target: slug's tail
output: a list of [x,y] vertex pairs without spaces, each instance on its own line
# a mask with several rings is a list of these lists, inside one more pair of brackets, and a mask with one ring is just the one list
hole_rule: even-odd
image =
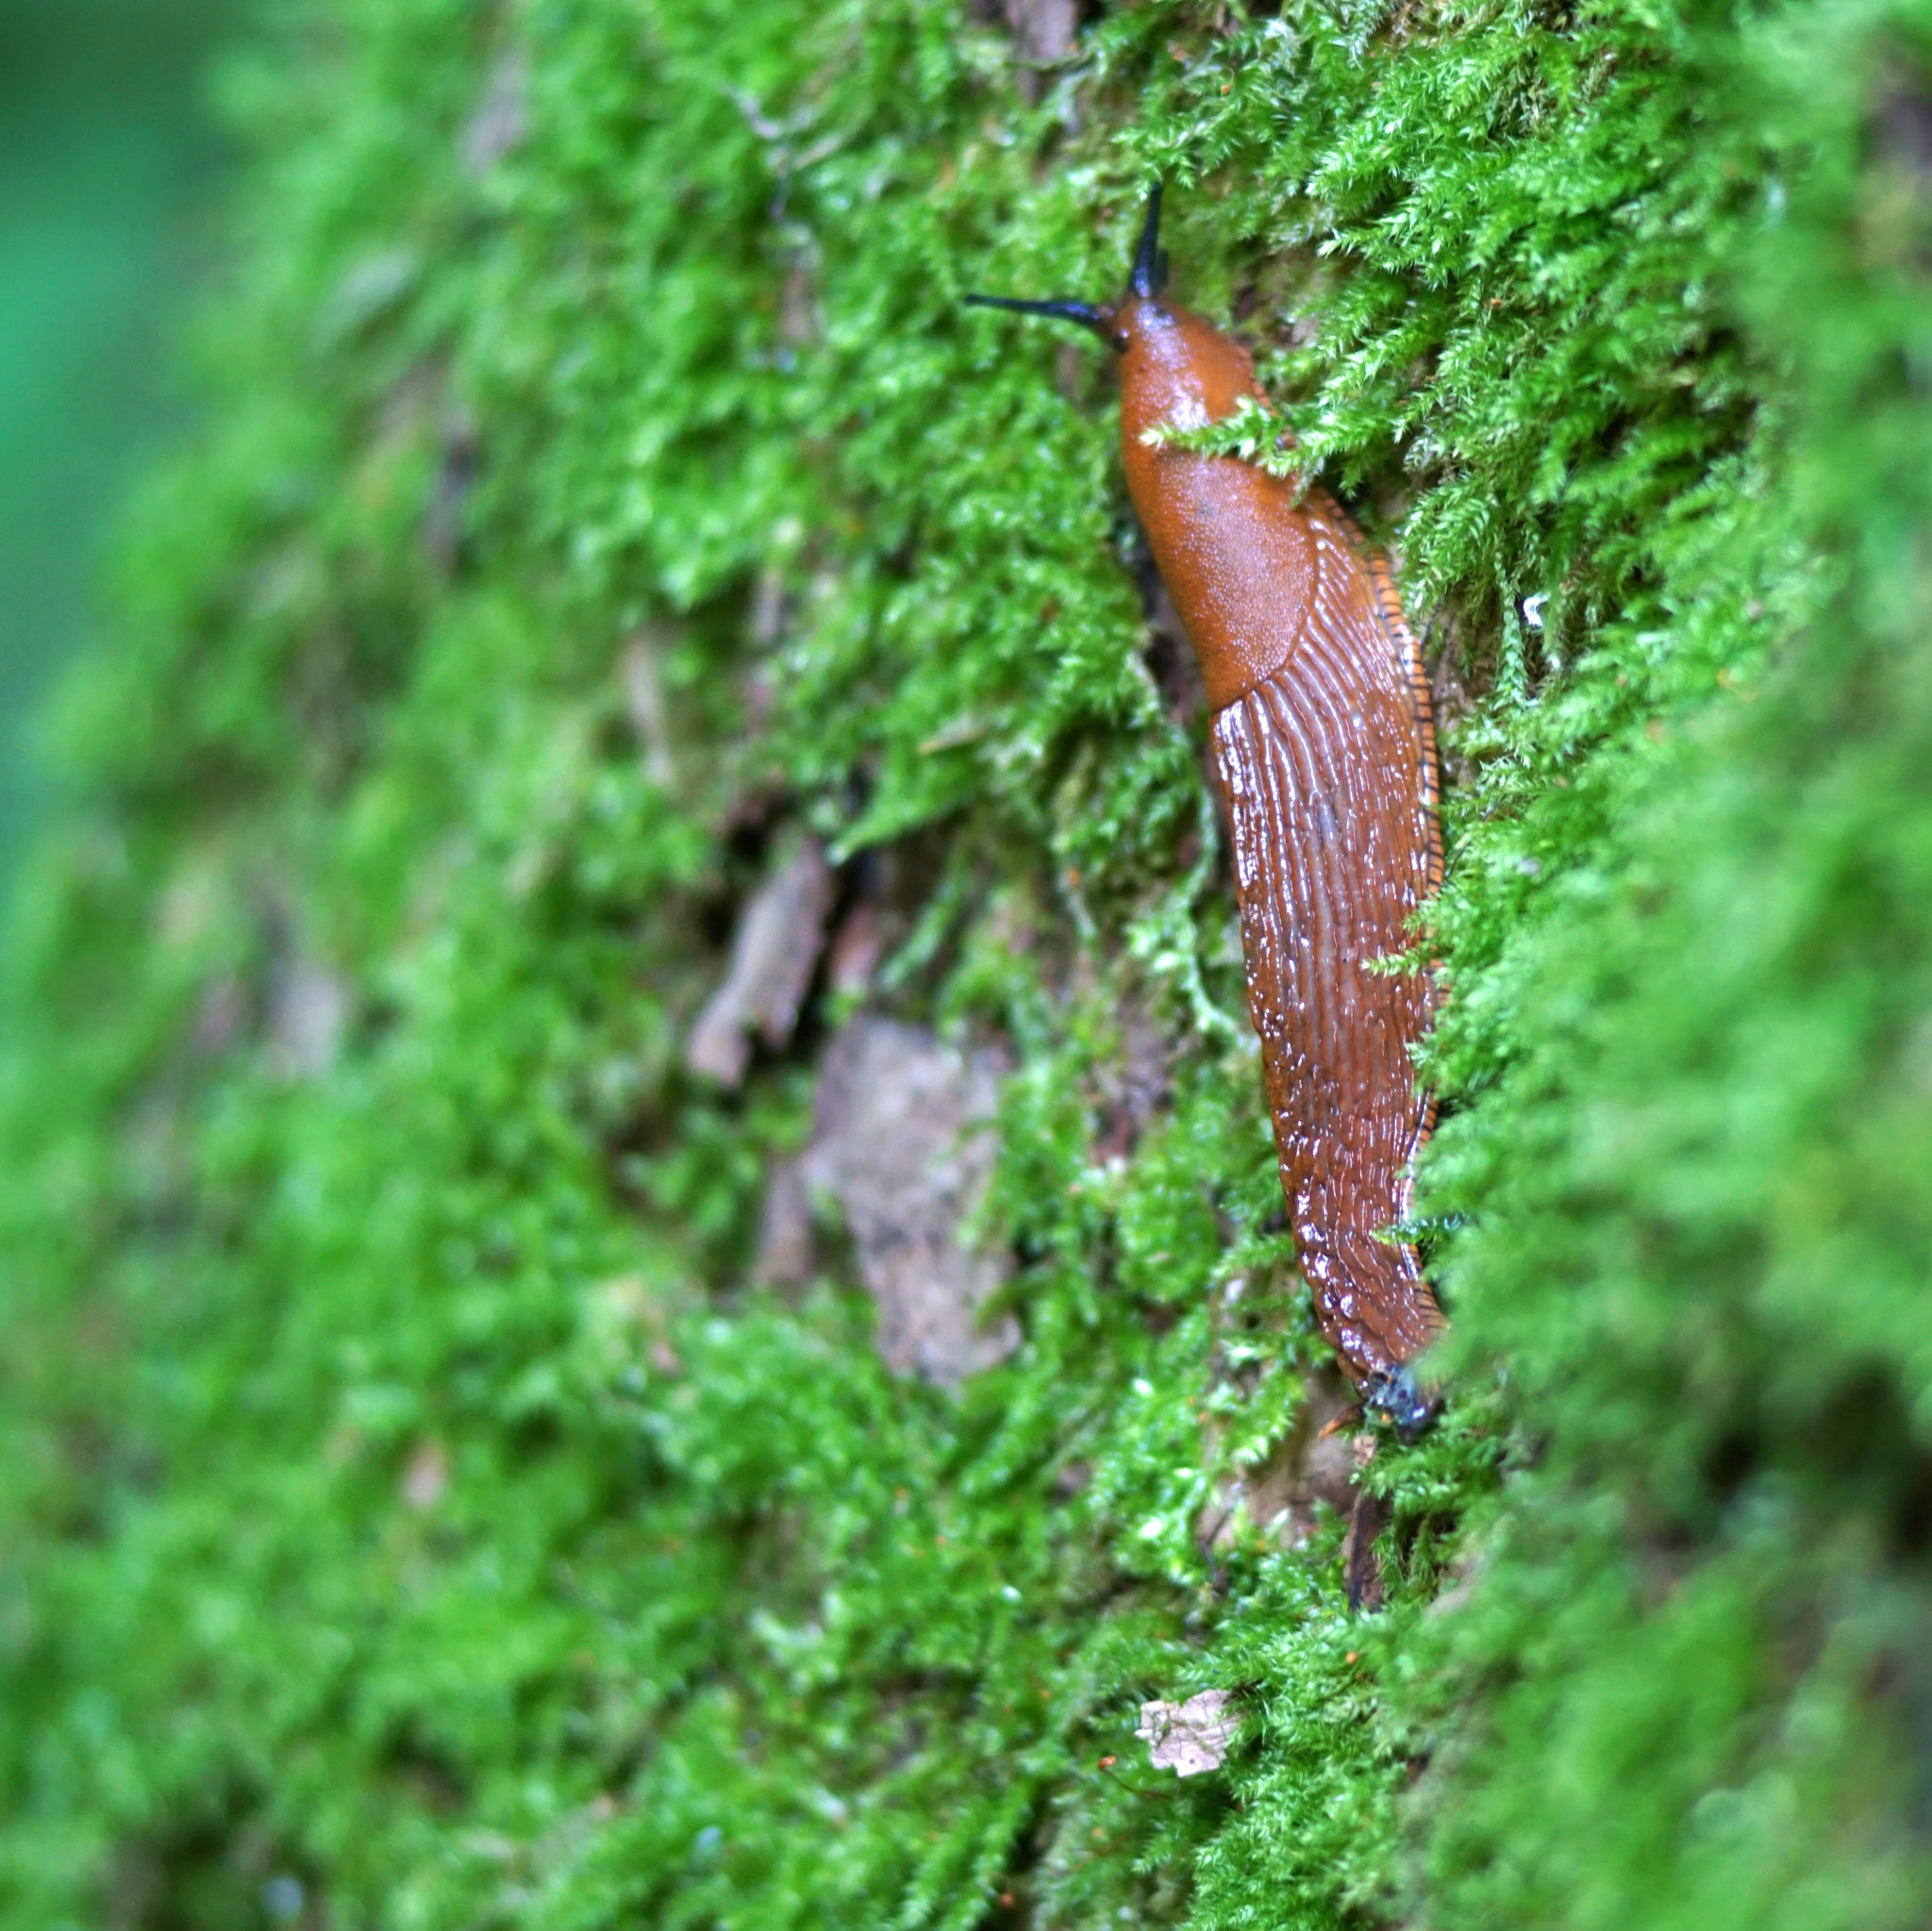
[[1441,1407],[1441,1391],[1424,1386],[1409,1364],[1404,1363],[1371,1377],[1363,1389],[1363,1407],[1386,1415],[1405,1440],[1414,1440],[1431,1422]]

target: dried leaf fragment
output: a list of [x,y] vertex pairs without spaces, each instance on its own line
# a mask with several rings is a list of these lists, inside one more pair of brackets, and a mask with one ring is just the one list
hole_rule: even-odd
[[528,62],[522,49],[512,49],[500,58],[491,72],[481,100],[461,132],[461,156],[466,172],[473,177],[482,177],[523,143],[528,130]]
[[991,1053],[962,1055],[924,1029],[861,1014],[827,1050],[817,1102],[814,1139],[802,1162],[807,1183],[832,1195],[851,1230],[864,1284],[878,1307],[877,1345],[889,1367],[950,1386],[1010,1355],[1020,1333],[1010,1316],[983,1329],[979,1310],[1005,1278],[1006,1256],[967,1245],[961,1232],[990,1180],[996,1150],[989,1124],[997,1097],[1000,1063]]
[[749,1059],[753,1033],[775,1048],[790,1039],[818,960],[833,896],[833,874],[821,842],[808,837],[764,882],[744,907],[736,931],[727,975],[701,1013],[688,1044],[685,1059],[689,1069],[735,1089],[741,1081]]
[[413,1510],[420,1513],[435,1507],[448,1489],[451,1470],[447,1451],[435,1440],[424,1440],[414,1448],[403,1473],[399,1487],[402,1499]]
[[268,1026],[270,1057],[280,1077],[291,1081],[320,1077],[331,1070],[339,1057],[351,1014],[352,997],[348,982],[318,959],[298,952],[278,961],[269,996]]
[[768,1174],[766,1190],[761,1208],[754,1279],[763,1285],[791,1287],[803,1285],[813,1272],[814,1255],[809,1202],[799,1159],[774,1161]]
[[1231,1696],[1226,1690],[1212,1690],[1200,1692],[1182,1703],[1152,1701],[1141,1705],[1141,1722],[1135,1735],[1149,1744],[1151,1764],[1156,1768],[1172,1768],[1182,1778],[1204,1773],[1222,1766],[1240,1720],[1230,1709]]
[[620,658],[619,673],[626,714],[632,729],[642,750],[645,777],[668,792],[674,789],[675,774],[668,710],[658,664],[664,641],[649,625],[635,633]]
[[1023,62],[1049,64],[1064,61],[1073,53],[1077,21],[1076,0],[1005,0],[1005,12],[1015,40],[1017,52]]

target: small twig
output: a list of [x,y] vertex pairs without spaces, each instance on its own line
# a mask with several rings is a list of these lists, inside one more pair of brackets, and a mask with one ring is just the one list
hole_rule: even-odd
[[1137,1786],[1119,1774],[1116,1768],[1118,1758],[1109,1753],[1098,1759],[1097,1768],[1124,1790],[1140,1799],[1158,1799],[1173,1795],[1172,1790],[1161,1789],[1147,1789]]

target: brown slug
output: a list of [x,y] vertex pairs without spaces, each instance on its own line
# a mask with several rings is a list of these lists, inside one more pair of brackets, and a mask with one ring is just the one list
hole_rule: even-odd
[[1408,1430],[1432,1411],[1408,1365],[1441,1329],[1441,1317],[1412,1246],[1388,1235],[1407,1217],[1413,1158],[1432,1125],[1432,1103],[1419,1089],[1410,1051],[1431,1024],[1435,991],[1426,974],[1372,972],[1372,962],[1409,949],[1408,918],[1441,880],[1436,758],[1426,676],[1391,574],[1335,501],[1233,458],[1201,455],[1142,440],[1150,428],[1206,426],[1260,394],[1249,352],[1202,318],[1163,297],[1167,260],[1158,244],[1160,189],[1155,186],[1127,290],[1111,305],[969,295],[968,302],[1074,321],[1100,335],[1122,358],[1122,447],[1132,501],[1207,681],[1216,772],[1229,810],[1251,1018],[1262,1043],[1264,1082],[1296,1249],[1324,1332],[1366,1400]]

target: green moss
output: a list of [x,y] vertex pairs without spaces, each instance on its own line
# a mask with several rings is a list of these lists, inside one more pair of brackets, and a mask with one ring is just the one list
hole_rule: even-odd
[[[71,802],[19,899],[4,1081],[0,1910],[8,1923],[389,1924],[1912,1925],[1926,1910],[1927,965],[1925,284],[1930,19],[1908,5],[1235,8],[1143,3],[1085,20],[1072,58],[1021,85],[1006,28],[930,3],[715,8],[691,0],[307,0],[278,11],[222,90],[258,154],[202,335],[209,428],[150,493],[123,545],[115,633],[59,712]],[[1448,1101],[1422,1202],[1455,1323],[1446,1415],[1419,1443],[1378,1440],[1385,1611],[1351,1611],[1332,1509],[1296,1544],[1219,1499],[1306,1436],[1324,1351],[1291,1277],[1201,733],[1154,675],[1098,352],[958,306],[964,289],[1110,291],[1151,172],[1168,178],[1178,291],[1242,323],[1280,413],[1227,432],[1261,456],[1276,428],[1397,552],[1447,702],[1449,878],[1430,925],[1453,995],[1428,1060]],[[884,1372],[849,1260],[793,1292],[754,1283],[751,1236],[771,1161],[801,1143],[834,999],[728,1098],[683,1071],[681,1049],[767,848],[794,823],[892,867],[905,916],[873,996],[904,1015],[1010,1044],[988,1226],[1012,1246],[1020,1352],[951,1395]],[[1139,1702],[1232,1689],[1241,1737],[1223,1772],[1183,1784],[1146,1765]],[[1142,1037],[1158,1041],[1164,1096],[1124,1136],[1121,1082]],[[617,665],[647,651],[663,713],[639,739]]]

